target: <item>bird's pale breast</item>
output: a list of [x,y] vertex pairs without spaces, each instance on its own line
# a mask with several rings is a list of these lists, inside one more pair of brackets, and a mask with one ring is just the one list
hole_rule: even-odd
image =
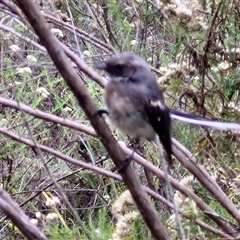
[[139,110],[143,108],[138,106],[140,105],[135,105],[135,101],[130,100],[131,94],[130,96],[120,87],[123,85],[119,85],[119,82],[111,81],[106,85],[104,100],[105,98],[105,104],[109,114],[109,118],[112,124],[121,131],[126,134],[133,137],[139,137],[144,138],[150,140],[154,139],[156,134],[154,130],[150,124],[144,112]]

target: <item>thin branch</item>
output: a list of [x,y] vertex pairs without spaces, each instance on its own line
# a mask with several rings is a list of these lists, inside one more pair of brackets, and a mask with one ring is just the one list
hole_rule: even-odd
[[0,97],[0,105],[2,105],[4,107],[8,107],[22,111],[40,119],[41,119],[65,126],[85,133],[92,136],[96,136],[96,133],[93,128],[91,128],[85,125],[68,119],[62,118],[52,114],[44,112],[40,110],[31,108],[31,107],[22,103],[19,103],[13,100]]
[[62,189],[53,176],[46,162],[45,161],[41,150],[38,148],[37,143],[31,130],[26,120],[25,115],[23,116],[26,127],[28,131],[28,133],[34,145],[34,147],[37,153],[40,157],[40,159],[45,169],[48,174],[49,178],[51,179],[59,193],[63,201],[66,205],[73,215],[75,219],[77,224],[79,225],[86,236],[88,240],[92,240],[90,233],[87,228],[86,228],[84,223],[80,218],[78,214],[69,201],[66,195],[62,190]]
[[88,33],[74,26],[60,20],[52,16],[45,14],[43,14],[48,21],[54,24],[59,27],[63,28],[71,32],[76,32],[77,36],[82,39],[86,41],[91,43],[94,46],[108,53],[109,54],[113,53],[115,51],[113,47],[107,44],[92,36]]
[[[218,224],[220,228],[231,235],[235,236],[237,233],[236,229],[234,229],[228,224],[223,220],[215,216],[219,215],[213,211],[204,201],[184,186],[178,184],[178,183],[173,177],[169,176],[168,177],[170,182],[172,186],[186,196],[190,198],[194,201],[195,201],[197,205],[203,212],[207,212],[209,211],[214,214],[210,215],[208,214],[209,217]],[[134,159],[137,163],[153,172],[154,174],[160,178],[165,180],[166,182],[166,177],[163,171],[159,169],[155,166],[149,161],[148,161],[137,154],[134,153]],[[131,154],[131,150],[126,147],[124,143],[120,143],[121,146],[127,154]],[[181,149],[176,150],[175,144],[173,149],[174,153],[179,150],[178,157],[184,158],[183,157],[183,156],[180,150]]]
[[219,202],[240,225],[240,213],[233,203],[227,196],[219,186],[216,182],[203,167],[197,166],[195,162],[191,160],[193,157],[191,153],[189,156],[189,153],[179,142],[174,139],[173,138],[174,149],[173,151],[179,162],[191,172],[200,182],[205,188],[213,194],[213,195]]
[[5,192],[1,187],[0,189],[0,208],[7,216],[18,228],[28,239],[33,240],[31,239],[40,240],[47,240],[47,238],[30,220],[24,213],[20,208],[16,202],[11,199],[7,192]]

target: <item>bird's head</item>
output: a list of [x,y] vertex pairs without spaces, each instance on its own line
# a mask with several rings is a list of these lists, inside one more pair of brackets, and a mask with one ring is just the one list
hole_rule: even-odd
[[145,71],[151,71],[149,65],[140,57],[132,53],[130,53],[124,52],[126,53],[121,53],[114,55],[109,59],[106,61],[98,63],[95,64],[95,68],[107,72],[110,77],[110,80],[121,81],[126,81],[133,77],[137,70],[139,71],[141,69]]

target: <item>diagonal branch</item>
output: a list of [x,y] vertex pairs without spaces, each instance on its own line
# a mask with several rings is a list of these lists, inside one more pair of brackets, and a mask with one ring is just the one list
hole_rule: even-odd
[[0,189],[0,207],[1,209],[7,216],[21,231],[28,239],[43,240],[47,240],[47,238],[30,220],[24,213],[13,199],[9,196],[7,192],[5,192],[1,187]]
[[[126,156],[111,133],[107,125],[103,119],[97,119],[94,115],[97,109],[84,84],[78,75],[74,70],[61,45],[51,32],[47,23],[34,2],[30,0],[20,1],[22,0],[16,0],[19,6],[26,16],[39,38],[41,42],[46,48],[53,61],[77,99],[80,105],[86,114],[97,133],[100,137],[104,145],[117,168],[120,168],[125,160]],[[128,167],[126,171],[121,174],[124,181],[131,193],[134,200],[151,232],[155,239],[171,239],[166,229],[160,220],[147,195],[147,194],[136,175],[132,167]]]

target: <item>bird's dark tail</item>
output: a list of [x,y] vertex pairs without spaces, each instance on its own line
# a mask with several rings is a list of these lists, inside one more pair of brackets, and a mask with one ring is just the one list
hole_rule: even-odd
[[176,110],[171,109],[170,112],[170,118],[173,120],[195,125],[208,128],[216,129],[224,131],[235,130],[240,130],[240,124],[236,123],[226,122],[221,122],[214,120],[209,119],[192,114],[183,113]]
[[166,152],[166,159],[168,162],[170,166],[172,162],[172,156],[171,158],[172,151],[171,130],[171,119],[169,113],[169,109],[162,104],[158,101],[150,101],[150,105],[146,108],[146,110],[150,123],[158,135],[161,142]]

